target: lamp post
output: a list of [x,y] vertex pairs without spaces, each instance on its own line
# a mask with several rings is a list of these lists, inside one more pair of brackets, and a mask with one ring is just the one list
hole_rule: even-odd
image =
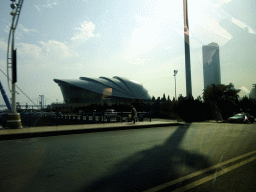
[[190,57],[189,34],[189,32],[188,17],[187,4],[187,0],[183,0],[184,18],[184,34],[185,52],[185,62],[186,80],[186,94],[188,98],[192,97],[192,92],[191,75]]
[[16,55],[16,51],[14,47],[14,36],[15,30],[17,26],[20,13],[23,2],[23,0],[19,0],[19,1],[16,5],[15,0],[11,0],[12,2],[11,6],[12,10],[11,14],[12,16],[12,23],[10,29],[8,41],[7,52],[7,76],[8,86],[10,90],[9,81],[9,68],[13,69],[12,70],[12,91],[11,89],[12,97],[12,113],[8,113],[8,117],[5,128],[22,128],[20,116],[16,109],[16,89],[15,91],[16,86],[15,84],[17,81],[17,65],[16,61],[17,61]]
[[177,102],[176,93],[176,75],[178,72],[178,70],[174,70],[174,74],[175,84],[175,99]]
[[40,97],[41,103],[40,101],[41,105],[41,111],[44,107],[44,95],[39,95]]

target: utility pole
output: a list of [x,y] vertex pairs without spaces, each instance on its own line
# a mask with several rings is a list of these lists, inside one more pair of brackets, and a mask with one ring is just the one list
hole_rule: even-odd
[[174,74],[175,84],[175,99],[177,102],[176,91],[176,75],[178,72],[178,70],[174,70]]
[[9,72],[9,68],[13,69],[12,70],[12,91],[11,89],[12,97],[12,113],[8,113],[8,117],[5,128],[22,128],[20,116],[16,109],[16,85],[15,85],[17,81],[17,55],[16,51],[14,47],[14,36],[15,30],[17,26],[20,13],[23,2],[23,0],[19,0],[19,1],[16,5],[15,0],[11,0],[12,2],[11,6],[12,10],[11,14],[12,16],[12,23],[10,29],[8,41],[7,54],[7,79],[9,88],[10,90],[9,81],[9,76],[8,78]]
[[39,95],[40,97],[41,103],[40,101],[41,107],[41,111],[44,107],[44,95]]
[[186,95],[188,98],[192,97],[192,91],[191,74],[190,58],[190,54],[189,37],[189,32],[188,17],[187,4],[187,0],[183,0],[184,19],[184,33],[185,51],[185,62],[186,80]]

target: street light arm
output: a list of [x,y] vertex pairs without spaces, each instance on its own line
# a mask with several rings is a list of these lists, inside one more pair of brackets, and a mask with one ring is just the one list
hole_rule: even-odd
[[11,36],[12,30],[12,28],[10,28],[9,37],[8,37],[7,52],[7,79],[9,91],[11,92],[10,84],[9,79],[10,79],[9,76],[9,67],[10,69],[9,64],[9,59],[11,59],[10,54],[10,46],[9,48]]
[[16,29],[18,22],[21,10],[23,2],[23,0],[19,0],[18,4],[17,2],[17,7],[15,13],[14,17],[13,15],[14,21],[16,16],[17,14],[17,18],[15,22],[14,29]]

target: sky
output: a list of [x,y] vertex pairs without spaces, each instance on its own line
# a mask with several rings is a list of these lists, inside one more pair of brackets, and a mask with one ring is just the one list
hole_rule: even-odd
[[[40,95],[44,95],[46,105],[56,101],[63,102],[63,98],[60,88],[52,79],[79,79],[79,77],[86,77],[97,78],[101,76],[110,77],[116,76],[125,77],[142,83],[151,96],[162,97],[164,93],[172,99],[175,95],[175,83],[173,74],[174,70],[179,70],[176,77],[177,89],[177,95],[186,95],[183,5],[183,1],[159,0],[80,0],[75,1],[65,0],[24,0],[17,28],[15,32],[15,47],[17,51],[18,80],[17,85],[33,102],[38,103]],[[247,95],[255,82],[256,66],[256,28],[255,24],[256,18],[255,12],[256,4],[254,0],[188,0],[188,14],[190,45],[191,63],[192,93],[195,98],[203,93],[204,84],[203,79],[203,69],[202,46],[214,42],[220,46],[221,84],[233,83],[236,89],[241,89],[240,96]],[[10,2],[1,0],[0,13],[0,69],[7,74],[6,59],[8,36],[12,20]],[[5,75],[1,71],[0,79],[9,98],[11,96]],[[24,94],[17,90],[19,93],[16,100],[22,104],[32,104]],[[0,97],[0,105],[4,104],[2,97]]]

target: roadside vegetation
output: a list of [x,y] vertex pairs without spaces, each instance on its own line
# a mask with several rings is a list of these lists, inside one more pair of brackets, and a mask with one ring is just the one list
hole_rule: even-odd
[[179,95],[176,101],[174,97],[171,101],[168,95],[167,100],[164,93],[162,98],[158,97],[157,100],[153,95],[152,100],[152,109],[154,112],[153,117],[162,118],[181,120],[188,122],[197,122],[209,120],[219,120],[217,121],[225,120],[237,113],[243,112],[247,112],[256,117],[256,100],[246,97],[246,96],[240,99],[238,94],[240,91],[239,89],[235,89],[232,83],[228,85],[221,84],[219,85],[212,85],[207,87],[203,92],[202,97],[198,96],[195,100],[193,97],[189,98]]

